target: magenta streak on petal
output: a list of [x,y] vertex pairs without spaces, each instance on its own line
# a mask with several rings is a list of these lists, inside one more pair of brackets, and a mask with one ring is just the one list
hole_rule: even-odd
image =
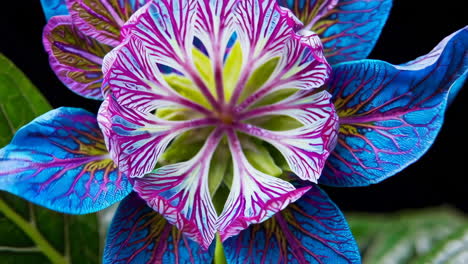
[[319,8],[319,10],[316,16],[305,26],[303,27],[306,29],[310,29],[315,23],[321,19],[338,4],[339,0],[325,0]]
[[108,0],[101,0],[101,2],[110,14],[115,20],[119,27],[122,27],[124,24],[125,23],[116,12],[112,6],[113,5],[109,4]]
[[283,180],[263,173],[255,169],[248,161],[243,153],[240,143],[234,130],[228,128],[227,132],[228,140],[232,155],[234,174],[230,192],[226,203],[218,221],[218,230],[223,241],[232,236],[236,235],[251,224],[261,223],[283,209],[289,204],[300,198],[311,187],[304,187],[297,189],[291,184]]
[[333,106],[330,101],[331,96],[328,92],[324,91],[317,93],[305,91],[300,91],[280,102],[247,110],[238,115],[238,121],[249,119],[256,117],[268,115],[287,115],[296,119],[306,125],[321,119],[328,118],[334,111]]
[[96,64],[101,65],[102,65],[103,60],[102,58],[85,51],[74,48],[70,45],[65,44],[67,43],[58,42],[54,42],[53,45],[65,52],[66,52],[78,55]]
[[179,105],[193,109],[208,116],[213,113],[204,107],[185,98],[176,92],[167,84],[158,68],[155,64],[143,45],[143,42],[130,36],[122,44],[106,55],[103,69],[106,83],[110,84],[111,89],[115,97],[119,103],[125,106],[145,112],[151,111],[163,105],[170,106]]
[[323,55],[322,50],[323,48],[316,33],[303,31],[302,35],[291,35],[291,37],[286,43],[277,66],[267,82],[255,92],[244,100],[240,105],[236,107],[235,111],[239,112],[248,107],[271,92],[286,88],[294,88],[304,90],[308,90],[320,87],[324,84],[330,73],[331,69]]
[[247,124],[241,123],[235,124],[238,130],[259,138],[268,142],[278,149],[282,154],[288,163],[292,171],[301,179],[311,181],[316,183],[320,176],[326,160],[329,154],[329,150],[324,145],[330,136],[323,133],[328,130],[326,126],[334,126],[334,122],[327,122],[332,117],[333,113],[332,108],[330,110],[318,108],[317,111],[312,111],[308,113],[298,113],[297,116],[292,115],[305,125],[295,129],[283,131],[271,131]]
[[144,177],[135,181],[134,189],[153,209],[163,215],[170,223],[174,225],[188,237],[201,244],[204,249],[208,249],[215,236],[217,216],[210,194],[208,186],[208,179],[210,163],[213,154],[222,136],[221,130],[217,129],[211,133],[202,148],[193,158],[188,161],[164,166],[155,170]]
[[232,0],[217,2],[214,3],[208,0],[200,0],[198,3],[196,24],[195,25],[195,30],[197,38],[202,42],[207,51],[208,55],[213,62],[213,69],[216,89],[219,105],[223,105],[225,99],[223,77],[223,57],[225,54],[227,48],[228,42],[234,31],[233,24],[234,16],[233,11],[236,0]]
[[92,9],[82,0],[67,0],[67,5],[73,19],[73,23],[86,35],[95,39],[107,45],[113,46],[117,46],[119,43],[117,34],[107,31],[97,29],[95,25],[91,24],[80,16],[80,14],[74,10],[73,5],[76,4],[88,12],[90,16],[97,18],[108,25],[115,24],[109,18],[100,14],[96,12]]
[[[173,1],[162,0],[157,2],[152,2],[139,10],[124,27],[124,32],[123,36],[127,41],[131,38],[139,39],[150,59],[158,64],[165,65],[180,72],[193,81],[200,91],[214,108],[219,108],[218,103],[200,76],[193,63],[192,57],[193,33],[195,25],[195,14],[197,1],[185,1],[181,0]],[[122,43],[121,47],[127,45]]]
[[196,84],[200,91],[215,109],[219,108],[220,106],[219,102],[216,100],[209,90],[207,86],[204,81],[200,78],[199,72],[195,70],[195,66],[191,64],[185,64],[186,68],[186,72],[192,81]]
[[118,165],[121,170],[131,177],[141,177],[145,174],[153,170],[161,153],[165,150],[170,141],[180,134],[191,129],[207,126],[215,125],[217,120],[209,118],[205,118],[183,121],[169,121],[158,118],[151,113],[143,113],[139,111],[121,106],[110,94],[101,107],[98,120],[100,126],[106,137],[106,143],[112,158]]
[[236,32],[243,52],[243,69],[240,75],[239,81],[234,89],[230,102],[231,105],[236,104],[252,71],[262,64],[275,57],[280,55],[285,45],[287,39],[291,37],[298,23],[288,10],[280,8],[275,0],[266,0],[264,1],[254,0],[239,1],[235,10],[236,14],[235,19]]
[[[92,9],[86,4],[85,5],[84,0],[79,0],[79,2],[80,6],[84,9],[90,14],[95,17],[99,18],[101,20],[106,22],[110,24],[113,22],[106,17],[96,12]],[[106,8],[109,12],[108,6],[106,6],[106,0],[100,0],[101,2]]]

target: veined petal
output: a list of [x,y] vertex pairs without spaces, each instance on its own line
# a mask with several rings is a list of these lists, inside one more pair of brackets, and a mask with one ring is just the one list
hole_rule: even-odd
[[56,16],[49,20],[44,30],[43,37],[44,48],[49,55],[49,61],[52,68],[60,80],[74,92],[87,98],[93,99],[102,100],[101,89],[103,75],[101,71],[102,59],[112,48],[82,34],[74,26],[70,16]]
[[135,192],[122,201],[114,217],[107,237],[103,260],[103,264],[145,263],[211,263],[213,258],[214,250],[214,245],[206,251],[201,248],[198,244],[190,240],[173,226],[166,221],[163,216],[159,214],[149,207],[146,204]]
[[[201,77],[196,67],[193,56],[195,26],[197,6],[197,1],[185,0],[162,0],[160,1],[152,1],[137,11],[122,29],[122,36],[125,41],[121,46],[127,45],[138,39],[142,45],[139,52],[144,48],[151,63],[150,67],[164,67],[185,77],[193,83],[213,106],[217,104],[207,85]],[[112,66],[112,56],[106,57],[105,62],[106,65]]]
[[339,0],[304,0],[300,1],[296,0],[278,0],[278,3],[282,6],[289,8],[300,21],[305,25],[309,25],[309,27],[305,27],[308,29],[318,21],[336,6],[338,2],[342,2]]
[[285,209],[268,220],[260,224],[251,226],[236,236],[226,240],[223,244],[228,263],[260,264],[269,263],[310,263],[314,264],[325,263],[342,264],[361,263],[358,247],[344,217],[338,208],[318,186],[314,186],[295,203],[290,205]]
[[206,51],[213,59],[217,56],[222,56],[219,59],[223,60],[223,55],[225,54],[225,50],[228,46],[228,43],[234,32],[234,19],[235,21],[234,10],[239,0],[213,1],[209,0],[199,0],[198,2],[196,23],[195,28],[197,38],[202,42]]
[[244,109],[268,94],[281,89],[290,88],[305,90],[321,87],[329,77],[331,69],[323,55],[323,48],[317,35],[312,32],[304,31],[299,35],[294,34],[287,40],[280,57],[278,64],[266,83],[237,107],[238,111]]
[[242,49],[243,63],[244,67],[255,67],[262,64],[270,59],[280,55],[284,47],[286,42],[296,30],[300,24],[295,18],[289,10],[281,8],[275,0],[247,0],[238,2],[235,11],[235,29]]
[[340,0],[335,7],[327,12],[321,19],[313,21],[306,26],[306,29],[311,29],[319,35],[324,47],[324,52],[328,62],[332,65],[342,62],[363,59],[367,57],[373,48],[388,17],[392,4],[392,0],[376,0],[372,1],[364,0]]
[[174,225],[188,237],[197,242],[205,249],[209,247],[215,236],[217,216],[210,194],[208,186],[208,178],[211,158],[215,150],[222,135],[219,130],[215,130],[207,140],[205,144],[199,152],[189,161],[163,166],[135,181],[135,190],[148,204],[152,208],[161,214],[167,219],[169,223]]
[[125,38],[131,36],[140,39],[146,47],[147,51],[154,61],[172,68],[180,72],[185,72],[191,57],[193,44],[193,36],[195,21],[195,15],[197,1],[181,0],[162,0],[158,1],[152,1],[137,11],[132,18],[124,27],[121,35]]
[[[419,70],[430,66],[436,62],[439,58],[442,52],[444,51],[445,47],[450,40],[458,34],[462,33],[462,31],[467,31],[468,27],[459,30],[453,33],[445,38],[431,51],[427,54],[420,57],[414,60],[401,65],[395,67],[402,67],[402,69],[415,70]],[[466,78],[468,74],[468,68],[464,73],[463,72],[456,82],[454,82],[450,88],[448,102],[450,104],[456,96],[461,88],[462,88]]]
[[66,0],[70,13],[73,19],[73,23],[78,27],[81,32],[105,44],[113,46],[117,46],[120,41],[120,29],[133,13],[149,1],[150,0]]
[[129,37],[119,46],[106,55],[104,62],[103,71],[105,78],[105,84],[109,86],[112,93],[118,102],[123,106],[146,113],[158,108],[170,106],[186,107],[204,113],[208,112],[205,108],[198,104],[183,97],[171,88],[165,80],[156,63],[148,53],[141,40],[135,38]]
[[122,106],[115,99],[112,94],[109,94],[99,110],[98,122],[106,138],[106,144],[112,158],[117,164],[120,170],[131,177],[141,177],[155,168],[158,159],[172,139],[184,132],[191,129],[215,124],[213,120],[206,118],[184,121],[169,121],[158,118],[150,112],[145,113]]
[[213,74],[214,86],[216,86],[216,93],[219,101],[224,103],[225,97],[225,89],[224,85],[226,76],[223,76],[224,66],[224,59],[230,49],[229,47],[229,41],[233,38],[235,15],[234,10],[239,0],[214,1],[210,0],[198,0],[197,13],[195,28],[195,33],[197,40],[201,43],[198,48],[206,53],[210,60],[209,65],[204,65],[204,67],[211,66]]
[[393,175],[420,158],[432,144],[442,124],[449,91],[453,86],[466,78],[468,65],[468,28],[455,33],[449,40],[444,40],[439,48],[444,50],[437,55],[403,66],[394,66],[384,62],[367,60],[341,64],[334,68],[334,75],[328,86],[335,101],[335,106],[340,117],[340,131],[337,146],[328,161],[320,182],[324,184],[336,186],[363,186],[379,182]]
[[249,118],[266,115],[286,115],[296,119],[304,125],[298,128],[282,131],[272,131],[251,125],[240,123],[236,126],[239,130],[243,132],[259,138],[268,142],[278,149],[286,159],[291,170],[301,179],[316,182],[320,176],[326,160],[332,149],[334,141],[336,137],[336,124],[337,120],[333,105],[330,101],[330,95],[325,91],[314,93],[304,91],[300,91],[286,99],[275,104],[257,108],[247,112],[243,118]]
[[0,150],[0,189],[7,191],[38,204],[57,211],[76,214],[83,214],[98,211],[119,201],[132,191],[132,187],[126,176],[119,172],[109,156],[104,144],[103,138],[98,126],[94,115],[86,111],[73,108],[61,108],[51,111],[37,118],[17,132],[10,144]]
[[238,80],[231,97],[231,104],[236,104],[246,86],[248,79],[254,71],[262,65],[275,58],[281,56],[283,50],[286,44],[287,40],[293,36],[300,23],[289,10],[281,7],[277,4],[276,0],[246,0],[244,1],[239,1],[235,9],[235,22],[234,27],[238,41],[242,51],[242,65]]
[[45,15],[46,20],[48,20],[52,17],[55,16],[64,15],[68,15],[68,10],[66,5],[65,0],[41,0],[41,4]]
[[249,163],[242,150],[238,139],[234,131],[227,131],[233,162],[233,178],[230,192],[225,205],[223,211],[219,217],[218,224],[219,233],[223,241],[232,236],[236,235],[250,225],[260,223],[266,220],[283,209],[289,204],[300,198],[311,187],[304,187],[296,189],[293,185],[281,179],[263,173],[257,170]]

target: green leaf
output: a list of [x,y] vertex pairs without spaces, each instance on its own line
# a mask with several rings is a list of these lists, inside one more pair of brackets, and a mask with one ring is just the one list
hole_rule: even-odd
[[37,89],[13,63],[1,54],[0,55],[0,139],[0,147],[7,144],[17,129],[26,124],[34,118],[46,112],[51,109],[51,106]]
[[[32,204],[18,197],[4,192],[0,192],[0,263],[33,263],[37,264],[48,263],[99,263],[99,242],[98,223],[96,214],[77,216],[64,215]],[[52,108],[37,89],[12,62],[0,54],[0,147],[6,145],[18,129],[39,115],[48,111]]]
[[464,224],[461,228],[455,230],[451,235],[444,239],[440,241],[428,252],[412,262],[414,264],[424,264],[428,263],[435,264],[465,263],[468,263],[468,224]]
[[457,229],[468,222],[465,218],[453,210],[445,208],[437,208],[411,212],[401,212],[388,215],[350,214],[348,216],[350,227],[357,241],[361,251],[363,263],[407,263],[427,253],[440,241],[445,239]]

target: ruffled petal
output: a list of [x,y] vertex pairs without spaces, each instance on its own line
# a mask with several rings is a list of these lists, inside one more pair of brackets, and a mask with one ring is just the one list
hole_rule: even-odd
[[95,116],[87,111],[73,108],[60,108],[49,112],[37,118],[17,132],[10,144],[0,150],[0,189],[7,191],[33,202],[56,211],[77,214],[91,213],[105,208],[122,199],[131,192],[132,186],[126,176],[119,172],[109,156],[104,144],[102,135],[97,125]]
[[299,128],[281,131],[272,131],[255,126],[242,123],[237,124],[237,128],[243,132],[259,138],[268,142],[278,149],[286,159],[291,170],[301,179],[316,182],[320,176],[326,160],[330,153],[333,141],[336,136],[336,122],[337,120],[333,105],[330,101],[330,95],[324,91],[317,93],[305,92],[299,92],[288,98],[275,104],[257,108],[250,111],[246,112],[243,118],[249,118],[266,115],[286,115],[296,119],[304,125]]
[[117,46],[120,41],[120,31],[125,22],[129,19],[132,14],[149,1],[150,0],[66,0],[73,22],[81,32],[105,44],[112,46]]
[[324,47],[324,52],[328,62],[332,65],[342,62],[364,59],[369,55],[380,35],[382,29],[385,24],[391,8],[392,0],[376,0],[372,1],[364,0],[340,0],[335,7],[327,12],[323,17],[318,20],[313,21],[306,26],[306,29],[311,29],[319,35]]
[[162,107],[172,106],[183,107],[203,113],[208,113],[208,109],[182,96],[178,93],[167,83],[154,58],[143,44],[141,40],[134,38],[129,38],[119,46],[106,55],[103,67],[103,72],[105,76],[105,86],[110,88],[114,96],[120,105],[146,113]]
[[109,94],[99,110],[98,122],[106,140],[106,144],[112,158],[117,164],[120,170],[131,177],[141,177],[155,168],[158,159],[172,139],[184,132],[194,128],[211,125],[215,124],[213,120],[205,118],[183,121],[168,121],[157,117],[151,112],[145,113],[120,105],[116,100],[112,94]]
[[227,131],[233,162],[233,178],[230,192],[223,210],[218,221],[218,228],[220,236],[223,241],[232,236],[236,235],[250,225],[260,223],[266,220],[283,209],[289,204],[300,198],[311,187],[304,187],[296,189],[292,184],[279,178],[265,174],[257,170],[249,163],[242,150],[238,139],[234,131]]
[[52,17],[55,16],[64,15],[68,15],[68,10],[66,5],[65,0],[41,0],[41,4],[45,15],[46,20],[48,20]]
[[139,10],[125,26],[121,34],[125,38],[133,37],[141,40],[152,57],[157,63],[162,64],[175,69],[180,72],[186,72],[185,66],[190,62],[192,52],[196,7],[197,1],[179,0],[172,1],[168,0],[162,0],[158,1],[152,1]]
[[310,263],[314,264],[325,263],[342,264],[361,263],[358,247],[344,217],[338,208],[322,190],[315,186],[295,203],[290,205],[285,209],[268,220],[258,225],[253,225],[236,236],[226,240],[223,244],[228,263],[260,264],[267,263]]
[[214,255],[214,244],[209,250],[205,251],[196,243],[190,240],[173,226],[166,221],[162,216],[146,205],[146,203],[134,193],[123,200],[120,205],[113,220],[107,237],[103,260],[103,264],[146,263],[197,263],[202,264],[207,263],[211,263]]
[[241,111],[255,102],[263,98],[270,93],[283,89],[292,88],[304,90],[310,90],[316,88],[321,87],[329,77],[331,68],[324,57],[323,50],[319,37],[315,33],[311,32],[303,31],[301,35],[293,35],[287,40],[280,57],[277,65],[269,78],[256,92],[251,95],[237,107],[237,111]]
[[74,92],[87,98],[93,99],[102,100],[101,89],[103,76],[101,71],[102,59],[112,48],[84,35],[73,26],[70,16],[56,16],[49,20],[44,30],[43,37],[44,48],[49,55],[49,61],[52,68],[60,80]]
[[468,63],[468,31],[466,27],[442,42],[441,51],[403,66],[396,66],[380,61],[360,61],[338,65],[334,70],[334,75],[328,86],[335,101],[335,106],[340,117],[340,132],[337,146],[328,161],[319,183],[336,186],[363,186],[379,182],[393,175],[420,158],[432,144],[442,124],[449,91],[453,86],[466,78]]
[[217,214],[212,202],[208,185],[208,180],[211,158],[221,138],[222,134],[219,130],[215,130],[207,140],[205,144],[199,152],[190,160],[161,167],[139,179],[135,180],[135,190],[148,204],[152,208],[161,214],[167,219],[169,223],[174,225],[188,237],[200,244],[206,250],[213,241],[216,231]]

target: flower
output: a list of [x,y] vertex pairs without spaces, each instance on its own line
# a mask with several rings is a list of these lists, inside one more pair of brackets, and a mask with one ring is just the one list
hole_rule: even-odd
[[[336,206],[314,182],[340,187],[369,185],[389,177],[418,159],[431,145],[441,125],[449,94],[456,94],[467,74],[467,29],[462,29],[447,37],[430,53],[404,65],[393,65],[380,61],[364,60],[375,42],[390,8],[390,1],[335,1],[281,2],[304,22],[304,29],[292,13],[270,1],[262,0],[206,1],[153,1],[146,4],[134,1],[68,0],[70,16],[51,17],[44,33],[44,43],[54,70],[62,81],[74,91],[90,98],[104,99],[98,116],[99,126],[94,115],[83,110],[70,108],[56,109],[38,118],[18,131],[11,143],[0,151],[0,188],[57,211],[72,213],[87,213],[97,211],[123,199],[110,228],[104,258],[105,263],[136,262],[180,262],[209,263],[222,244],[229,262],[300,262],[359,263],[359,253],[345,220]],[[286,171],[291,171],[304,181],[291,183]],[[222,242],[210,243],[216,231],[220,233]],[[235,88],[237,83],[251,84],[243,91]],[[103,62],[104,80],[99,68]]]

